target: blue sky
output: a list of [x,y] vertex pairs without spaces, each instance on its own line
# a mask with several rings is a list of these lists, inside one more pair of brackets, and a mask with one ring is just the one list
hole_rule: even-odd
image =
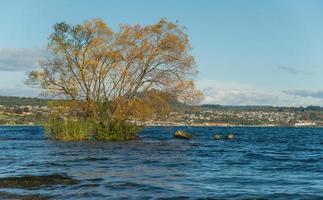
[[232,0],[203,0],[199,1],[193,0],[120,0],[116,1],[98,0],[85,1],[79,0],[19,0],[0,0],[0,95],[31,96],[36,96],[38,91],[25,87],[23,83],[27,72],[37,67],[37,62],[42,56],[42,49],[46,46],[47,38],[52,31],[52,24],[63,21],[74,24],[79,23],[86,19],[101,18],[116,30],[119,24],[153,24],[163,17],[173,21],[178,20],[181,25],[185,26],[191,42],[200,73],[197,78],[197,85],[205,94],[204,103],[209,103],[233,105],[279,105],[290,106],[323,105],[323,1],[299,0],[246,0],[242,1]]

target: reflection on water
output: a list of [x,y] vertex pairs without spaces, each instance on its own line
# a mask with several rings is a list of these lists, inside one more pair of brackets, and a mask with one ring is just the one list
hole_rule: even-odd
[[[196,136],[192,141],[172,139],[172,135],[177,128],[147,128],[141,132],[141,140],[122,142],[96,142],[92,141],[78,142],[67,142],[51,141],[43,139],[43,129],[39,127],[0,127],[0,199],[110,199],[130,198],[139,199],[160,199],[164,198],[201,199],[213,198],[220,199],[323,199],[323,129],[305,128],[300,129],[290,128],[232,128],[210,127],[180,127]],[[234,132],[236,140],[230,141],[213,141],[213,135],[220,132],[224,135],[229,132]]]

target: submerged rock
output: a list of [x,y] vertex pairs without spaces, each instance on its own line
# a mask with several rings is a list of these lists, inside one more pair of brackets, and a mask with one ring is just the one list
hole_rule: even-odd
[[232,134],[230,134],[226,136],[226,140],[233,140],[234,139],[234,135]]
[[14,199],[31,200],[46,200],[51,199],[51,196],[46,196],[39,194],[18,194],[14,193],[0,192],[0,199]]
[[129,140],[138,140],[141,138],[137,135],[132,135],[127,138]]
[[69,177],[58,174],[50,174],[52,175],[35,176],[31,176],[31,175],[19,177],[14,177],[0,178],[0,188],[32,188],[45,186],[54,185],[72,185],[77,184],[80,182],[77,180],[73,179]]
[[214,135],[214,140],[221,140],[221,135],[217,134]]
[[184,139],[191,139],[194,137],[192,135],[184,131],[179,130],[175,132],[174,136],[175,138]]

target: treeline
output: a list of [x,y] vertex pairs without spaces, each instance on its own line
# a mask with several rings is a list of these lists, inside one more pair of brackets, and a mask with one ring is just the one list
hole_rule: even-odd
[[0,105],[7,106],[11,106],[9,107],[16,106],[45,106],[47,105],[49,100],[47,99],[35,98],[27,97],[23,97],[5,96],[0,96]]

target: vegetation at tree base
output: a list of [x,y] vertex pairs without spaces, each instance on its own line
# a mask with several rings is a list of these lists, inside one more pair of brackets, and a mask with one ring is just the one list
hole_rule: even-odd
[[91,138],[102,140],[125,140],[135,138],[140,127],[137,123],[157,114],[161,116],[165,115],[170,111],[169,104],[174,99],[190,104],[196,104],[202,97],[202,93],[195,89],[193,79],[197,72],[194,58],[190,53],[191,48],[188,37],[177,23],[171,23],[164,19],[153,25],[143,26],[137,25],[131,26],[122,24],[116,33],[100,19],[96,19],[73,26],[63,22],[54,25],[54,31],[49,38],[48,47],[50,57],[41,63],[41,70],[30,72],[27,84],[40,88],[49,96],[64,101],[55,101],[49,106],[51,111],[48,129],[52,138],[66,140],[79,140]]

